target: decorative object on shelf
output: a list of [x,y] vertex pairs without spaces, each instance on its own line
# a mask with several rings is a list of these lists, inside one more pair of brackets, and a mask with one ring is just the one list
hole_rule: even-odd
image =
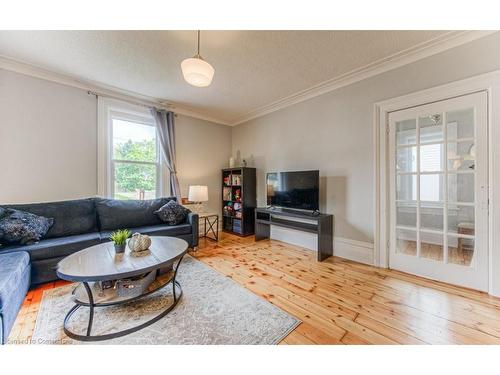
[[230,176],[225,176],[223,180],[223,182],[225,186],[229,186],[231,185]]
[[114,244],[115,251],[118,255],[124,253],[127,241],[131,234],[130,230],[126,229],[121,229],[113,232],[109,238]]
[[202,209],[202,202],[204,202],[208,201],[208,188],[207,186],[199,185],[191,185],[193,186],[189,186],[189,190],[188,199],[193,202],[197,204],[196,208],[196,212],[203,212]]
[[233,175],[232,176],[232,185],[235,186],[240,186],[241,184],[241,175],[235,174]]
[[230,157],[229,162],[229,167],[232,168],[235,166],[235,159],[234,157]]
[[240,219],[242,218],[242,213],[241,208],[242,210],[242,204],[238,202],[235,202],[233,205],[234,213],[234,217]]
[[242,166],[245,167],[247,166],[247,162],[246,159],[243,159],[242,162]]
[[228,202],[224,207],[223,209],[225,217],[226,216],[232,216],[234,211],[233,204],[232,202]]
[[117,280],[115,286],[117,292],[117,296],[120,297],[133,298],[141,295],[145,293],[150,285],[155,280],[156,274],[156,269],[146,274],[131,278],[125,279]]
[[115,290],[116,288],[115,289],[116,280],[103,280],[105,281],[100,281],[95,283],[94,285],[94,289],[99,297],[104,297],[106,293],[109,289],[111,289]]
[[198,40],[197,47],[197,51],[196,55],[191,58],[188,58],[182,61],[181,66],[182,72],[185,80],[190,84],[197,87],[205,87],[210,85],[212,81],[215,71],[213,67],[201,57],[200,52],[200,31],[198,30],[197,34]]
[[234,199],[233,200],[237,202],[239,202],[241,199],[241,189],[237,188],[239,189],[235,189],[234,195]]
[[149,236],[138,233],[134,233],[128,242],[129,249],[131,250],[131,256],[139,257],[144,256],[150,254],[149,248],[151,245],[151,240]]
[[232,199],[232,191],[231,187],[224,187],[223,190],[223,200],[226,201],[231,201]]

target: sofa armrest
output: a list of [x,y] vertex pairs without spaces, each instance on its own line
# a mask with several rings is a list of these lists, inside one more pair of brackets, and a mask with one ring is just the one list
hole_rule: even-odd
[[198,246],[199,228],[199,215],[196,213],[190,212],[187,217],[187,223],[191,225],[192,229],[193,240],[192,241],[192,246],[194,247]]

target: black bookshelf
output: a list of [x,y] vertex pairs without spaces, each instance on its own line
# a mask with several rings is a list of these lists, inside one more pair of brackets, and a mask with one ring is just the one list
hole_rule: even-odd
[[254,211],[256,207],[256,169],[247,167],[237,167],[233,168],[227,168],[222,170],[222,224],[223,231],[242,236],[246,236],[254,234],[255,226],[254,215]]

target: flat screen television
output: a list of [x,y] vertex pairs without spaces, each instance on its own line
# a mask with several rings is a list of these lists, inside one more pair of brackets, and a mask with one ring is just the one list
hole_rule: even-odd
[[319,170],[312,170],[310,171],[299,171],[285,172],[267,173],[266,183],[267,189],[267,204],[270,206],[307,210],[319,210]]

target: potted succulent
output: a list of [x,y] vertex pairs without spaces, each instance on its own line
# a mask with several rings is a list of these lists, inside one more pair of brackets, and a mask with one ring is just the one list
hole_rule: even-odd
[[115,251],[117,254],[122,253],[124,253],[126,246],[127,240],[130,236],[131,234],[130,230],[126,229],[119,229],[121,230],[114,231],[109,238],[114,244]]

